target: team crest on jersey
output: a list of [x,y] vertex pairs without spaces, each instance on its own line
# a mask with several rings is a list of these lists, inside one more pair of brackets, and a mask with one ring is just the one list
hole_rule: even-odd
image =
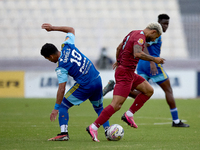
[[139,44],[142,45],[144,44],[143,38],[142,40],[141,37],[138,41]]

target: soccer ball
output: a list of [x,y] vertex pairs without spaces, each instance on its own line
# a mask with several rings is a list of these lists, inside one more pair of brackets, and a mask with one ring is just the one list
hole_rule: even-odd
[[114,124],[110,126],[107,130],[106,136],[108,140],[115,141],[119,141],[124,135],[124,130],[122,126],[118,124]]

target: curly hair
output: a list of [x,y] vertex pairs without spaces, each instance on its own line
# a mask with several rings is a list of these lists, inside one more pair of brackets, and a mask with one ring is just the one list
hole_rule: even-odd
[[161,14],[159,15],[158,16],[158,20],[167,19],[167,20],[171,18],[166,14]]
[[41,55],[45,57],[49,57],[50,55],[55,54],[58,52],[58,48],[57,50],[56,46],[54,46],[54,45],[50,43],[47,43],[43,45],[41,51]]
[[146,28],[147,28],[151,30],[156,30],[158,34],[160,34],[161,36],[162,32],[162,28],[160,24],[156,22],[151,22],[153,23],[149,23]]

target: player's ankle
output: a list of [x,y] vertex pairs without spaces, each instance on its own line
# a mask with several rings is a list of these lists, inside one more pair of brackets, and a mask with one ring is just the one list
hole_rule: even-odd
[[98,130],[98,127],[96,125],[92,123],[91,128],[94,130]]

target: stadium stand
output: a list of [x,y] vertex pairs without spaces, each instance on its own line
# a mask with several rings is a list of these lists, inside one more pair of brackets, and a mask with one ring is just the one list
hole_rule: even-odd
[[163,34],[163,47],[162,56],[166,58],[175,59],[187,59],[188,57],[187,47],[184,30],[182,26],[178,2],[175,0],[161,0],[157,1],[153,0],[142,0],[144,1],[136,0],[109,0],[111,1],[103,0],[36,0],[0,0],[0,13],[1,11],[0,20],[0,41],[1,53],[0,58],[13,59],[13,58],[24,59],[26,58],[31,59],[40,59],[40,55],[39,52],[42,45],[47,42],[51,42],[60,48],[60,44],[63,40],[65,36],[61,33],[47,33],[43,30],[41,30],[41,23],[48,22],[57,25],[66,25],[73,26],[76,30],[76,44],[84,54],[86,54],[90,59],[95,60],[99,57],[101,47],[107,47],[109,56],[115,60],[115,49],[119,43],[128,32],[134,29],[143,29],[150,22],[157,21],[157,15],[160,13],[165,13],[169,14],[171,18],[170,22],[170,26],[167,33]]
[[200,1],[198,0],[189,0],[191,1],[183,0],[179,0],[179,3],[182,20],[183,25],[185,32],[185,34],[187,42],[187,49],[188,49],[190,53],[189,54],[189,58],[195,59],[199,60],[200,54],[199,48],[200,38],[199,36],[200,32],[200,25],[199,27],[200,21]]

